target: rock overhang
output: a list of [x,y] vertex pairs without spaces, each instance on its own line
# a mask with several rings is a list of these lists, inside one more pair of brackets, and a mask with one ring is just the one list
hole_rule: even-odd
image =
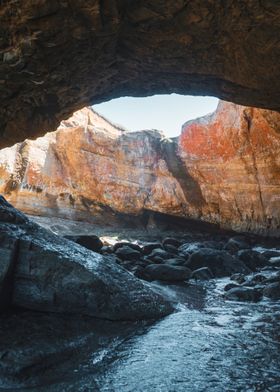
[[55,129],[61,120],[67,118],[74,111],[86,105],[126,95],[143,96],[159,93],[170,93],[214,95],[236,103],[276,110],[280,110],[279,32],[280,5],[275,2],[268,0],[262,2],[242,1],[229,2],[198,0],[192,2],[167,0],[163,2],[158,0],[129,2],[125,0],[103,1],[50,1],[42,0],[32,1],[20,0],[16,2],[7,0],[3,4],[0,15],[3,32],[0,44],[2,62],[0,66],[1,91],[0,126],[0,146],[4,147],[29,137],[35,137]]

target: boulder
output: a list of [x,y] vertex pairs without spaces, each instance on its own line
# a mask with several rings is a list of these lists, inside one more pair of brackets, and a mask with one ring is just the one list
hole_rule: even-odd
[[154,249],[149,255],[149,259],[152,260],[157,259],[155,258],[159,257],[163,260],[168,259],[172,257],[172,254],[163,249]]
[[172,245],[167,244],[163,245],[164,250],[170,253],[171,254],[176,254],[174,255],[178,254],[178,250],[177,247],[176,247]]
[[158,242],[152,242],[154,243],[149,243],[144,245],[142,248],[142,252],[144,255],[148,255],[155,249],[163,249],[162,244]]
[[170,245],[175,247],[176,248],[180,247],[182,243],[183,242],[175,238],[166,237],[168,238],[165,238],[162,242],[163,246],[165,247],[166,245]]
[[186,267],[178,266],[163,264],[161,265],[154,264],[147,266],[145,269],[145,274],[152,280],[173,281],[184,281],[189,279],[191,275],[191,271],[187,268]]
[[263,282],[268,283],[280,282],[280,271],[276,271],[278,272],[274,273]]
[[202,267],[192,272],[191,277],[192,278],[196,280],[209,280],[213,278],[214,278],[214,276],[211,270],[207,267]]
[[266,277],[264,275],[258,274],[256,275],[255,275],[246,280],[243,284],[245,286],[255,286],[261,284],[266,281]]
[[234,253],[242,249],[249,249],[250,247],[250,246],[243,238],[237,237],[232,237],[234,238],[230,238],[226,244],[224,246],[224,250]]
[[182,258],[176,257],[172,258],[169,259],[165,260],[164,259],[164,264],[178,266],[182,266],[184,265],[186,261]]
[[251,270],[255,272],[257,268],[261,268],[267,264],[267,259],[260,253],[254,250],[250,250],[245,249],[247,250],[242,250],[238,251],[237,255],[239,259],[243,261],[243,263]]
[[100,251],[101,254],[112,254],[113,252],[113,251],[112,247],[107,245],[103,245]]
[[115,255],[119,258],[123,260],[137,260],[141,257],[141,253],[137,250],[135,250],[129,246],[124,246],[120,247],[116,250]]
[[245,301],[258,302],[262,297],[262,295],[261,290],[245,287],[240,287],[242,286],[238,287],[232,288],[231,289],[227,291],[224,295],[226,299],[230,300],[239,301]]
[[269,284],[264,288],[263,293],[264,296],[269,298],[273,300],[279,300],[280,298],[280,282],[275,282]]
[[246,280],[245,276],[243,276],[245,275],[240,273],[236,273],[234,274],[229,278],[234,281],[235,281],[240,284],[244,283]]
[[225,284],[224,291],[228,291],[234,288],[236,288],[240,287],[240,285],[233,283],[228,283],[226,286]]
[[[110,258],[95,253],[75,243],[56,235],[33,223],[8,204],[8,223],[0,222],[0,229],[1,235],[5,235],[5,241],[0,243],[1,254],[13,260],[12,286],[13,288],[11,304],[21,308],[37,310],[43,312],[55,312],[87,315],[102,319],[123,320],[154,319],[170,313],[172,309],[169,303],[145,284],[126,271]],[[5,207],[5,203],[0,198],[0,214]],[[10,284],[6,293],[9,294]],[[10,251],[15,253],[12,257]],[[8,245],[9,252],[6,251]]]
[[78,244],[86,248],[95,252],[100,252],[103,246],[103,244],[99,237],[95,235],[81,235],[77,236],[67,235],[65,238]]
[[278,257],[273,257],[269,259],[269,264],[274,267],[280,267],[280,256]]
[[149,265],[150,264],[160,264],[164,263],[165,260],[162,257],[158,256],[154,256],[154,257],[150,259],[149,256],[145,256],[147,257],[144,257],[145,262]]
[[192,270],[195,270],[203,267],[207,267],[211,270],[215,277],[220,277],[229,276],[236,272],[245,273],[245,274],[251,272],[248,268],[242,261],[231,255],[228,252],[224,251],[207,248],[203,248],[191,254],[189,259],[185,265]]
[[186,255],[187,257],[191,254],[201,249],[201,248],[205,248],[205,246],[203,243],[199,242],[188,242],[183,244],[178,248],[178,252],[183,255]]
[[218,250],[222,250],[224,246],[224,243],[222,241],[218,241],[211,240],[203,242],[204,247],[209,248],[217,249]]
[[274,250],[268,249],[262,252],[261,253],[261,254],[267,261],[273,257],[280,257],[280,250]]
[[120,248],[124,247],[128,247],[139,252],[143,251],[142,250],[141,248],[138,244],[130,243],[132,242],[128,242],[122,241],[124,242],[118,242],[114,244],[113,248],[113,252],[115,252]]

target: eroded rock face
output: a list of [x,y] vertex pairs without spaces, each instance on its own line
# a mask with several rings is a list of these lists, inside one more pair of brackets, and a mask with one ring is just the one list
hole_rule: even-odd
[[163,135],[159,131],[126,132],[112,125],[90,109],[86,108],[77,112],[67,121],[62,123],[58,130],[34,141],[27,141],[10,148],[2,150],[0,154],[0,166],[2,182],[0,190],[11,203],[26,213],[88,220],[101,224],[112,224],[118,220],[118,214],[122,214],[139,216],[146,210],[158,211],[183,216],[185,200],[180,185],[168,169],[162,150]]
[[[145,211],[159,212],[175,216],[197,219],[220,225],[225,228],[271,235],[279,235],[280,215],[279,193],[280,187],[280,113],[252,108],[221,102],[214,114],[186,123],[179,138],[167,139],[158,131],[127,132],[113,125],[87,107],[77,112],[68,120],[63,122],[57,131],[35,141],[26,141],[13,147],[2,150],[0,154],[0,166],[2,182],[0,189],[13,205],[27,213],[35,215],[57,216],[71,219],[86,220],[102,225],[120,224],[124,218],[134,216],[140,219]],[[154,226],[151,220],[148,225]]]
[[263,234],[280,234],[280,201],[279,197],[280,185],[280,114],[276,112],[240,106],[221,101],[214,114],[186,123],[183,127],[179,142],[179,153],[187,168],[189,174],[199,185],[201,193],[201,204],[199,208],[201,219],[213,222],[221,223],[225,227],[246,231],[251,231]]
[[56,128],[61,120],[66,118],[74,111],[84,106],[124,95],[144,96],[157,93],[209,94],[241,104],[280,110],[279,28],[280,7],[277,1],[221,1],[197,0],[193,1],[151,0],[128,1],[124,0],[104,1],[37,0],[36,4],[30,0],[6,0],[1,4],[0,79],[0,148],[4,147],[34,136],[38,136]]
[[68,240],[57,236],[31,222],[22,214],[11,206],[1,196],[0,201],[0,226],[1,240],[5,234],[6,241],[0,243],[1,264],[0,277],[1,303],[6,307],[13,305],[22,308],[41,311],[87,315],[102,319],[117,320],[128,320],[151,319],[159,317],[171,312],[171,306],[159,295],[155,293],[146,285],[119,266],[109,258],[93,252]]

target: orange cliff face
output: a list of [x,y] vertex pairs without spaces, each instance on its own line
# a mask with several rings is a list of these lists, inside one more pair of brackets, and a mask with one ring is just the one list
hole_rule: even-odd
[[211,115],[186,123],[179,138],[168,140],[158,131],[128,132],[112,124],[87,107],[73,114],[72,118],[62,122],[56,132],[50,133],[34,141],[29,140],[0,151],[0,192],[16,207],[29,214],[51,216],[91,221],[100,224],[111,224],[120,216],[141,216],[144,211],[154,211],[177,216],[198,219],[219,224],[223,227],[272,235],[280,235],[280,114],[271,111],[239,106],[230,103],[220,102],[217,111]]
[[280,231],[280,113],[260,109],[245,107],[224,102],[220,102],[214,114],[186,123],[183,127],[179,142],[179,153],[189,173],[199,184],[205,202],[201,209],[201,216],[204,220],[218,223],[225,227],[231,228],[241,231],[251,231],[264,234],[279,235]]
[[89,108],[84,108],[62,123],[56,132],[50,133],[34,141],[29,140],[1,151],[0,156],[1,183],[0,190],[12,204],[26,213],[37,215],[57,216],[72,219],[83,219],[99,223],[110,223],[115,214],[141,215],[145,209],[179,215],[184,215],[184,195],[177,180],[170,173],[164,160],[161,156],[160,147],[163,136],[160,132],[155,131],[127,132],[110,123]]

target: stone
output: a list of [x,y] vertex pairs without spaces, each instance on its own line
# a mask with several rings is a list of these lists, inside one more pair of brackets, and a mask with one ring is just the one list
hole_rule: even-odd
[[220,241],[204,241],[203,243],[204,247],[209,248],[217,249],[218,250],[222,250],[224,247],[224,243]]
[[236,288],[240,287],[240,285],[233,283],[228,283],[226,286],[225,284],[224,291],[228,291],[234,288]]
[[280,272],[278,271],[275,273],[274,273],[270,276],[263,282],[267,283],[271,283],[280,282]]
[[280,267],[280,257],[273,257],[269,259],[269,264],[274,267]]
[[172,258],[165,260],[164,259],[164,264],[177,266],[181,266],[185,265],[185,259],[177,257],[176,258]]
[[239,250],[237,254],[238,258],[243,261],[245,265],[253,271],[256,271],[257,268],[261,268],[265,266],[267,262],[266,258],[260,253],[254,250]]
[[161,244],[162,243],[156,242],[155,243],[151,243],[145,244],[142,248],[142,250],[143,254],[148,255],[155,249],[163,249],[163,248]]
[[203,267],[193,271],[191,275],[191,279],[192,278],[196,280],[209,280],[214,278],[214,276],[211,270],[207,267]]
[[168,253],[176,255],[178,252],[178,251],[177,247],[174,246],[169,244],[165,244],[164,246],[163,244],[164,251],[165,249]]
[[224,295],[226,299],[236,301],[246,301],[257,302],[262,298],[262,294],[261,291],[256,289],[244,287],[234,287],[236,288],[232,288],[225,293]]
[[232,280],[240,284],[244,283],[246,280],[245,276],[243,275],[245,274],[240,273],[236,273],[234,274],[229,278]]
[[266,250],[262,252],[261,253],[262,256],[268,260],[269,260],[273,257],[280,257],[280,250],[273,250],[267,249],[269,250]]
[[109,254],[113,253],[113,251],[112,247],[107,245],[103,245],[100,251],[101,254]]
[[229,276],[235,273],[249,273],[251,272],[242,261],[234,257],[225,251],[211,249],[209,248],[203,248],[193,253],[192,253],[187,263],[186,264],[191,270],[195,270],[203,267],[207,267],[211,270],[215,277],[220,277]]
[[279,300],[280,298],[280,282],[275,282],[269,284],[264,288],[263,293],[264,296],[269,298],[273,300]]
[[245,281],[244,284],[246,286],[255,286],[261,284],[266,281],[266,277],[264,275],[260,274],[256,274]]
[[175,238],[168,237],[166,238],[162,241],[163,246],[168,245],[170,245],[176,248],[181,247],[179,246],[183,243],[181,241]]
[[205,247],[204,243],[196,242],[190,242],[182,244],[178,249],[178,252],[183,255],[187,255],[185,256],[187,257],[191,254],[201,249],[201,248],[205,248]]
[[63,238],[65,238],[78,244],[85,247],[86,248],[95,252],[100,252],[103,246],[103,244],[99,237],[95,235],[82,235],[76,236],[68,235]]
[[141,257],[141,253],[138,251],[133,249],[129,246],[122,246],[116,250],[115,255],[119,258],[123,260],[128,260],[133,261],[137,260]]
[[1,27],[6,34],[2,34],[0,76],[1,83],[0,96],[1,103],[0,112],[1,147],[41,135],[47,131],[55,130],[59,121],[65,119],[74,111],[86,105],[97,103],[121,96],[145,96],[160,93],[171,93],[212,95],[244,105],[257,106],[276,110],[280,109],[280,82],[278,64],[279,6],[278,1],[247,2],[214,3],[204,0],[187,3],[170,0],[163,1],[106,1],[99,4],[94,0],[72,2],[69,8],[65,2],[50,0],[40,0],[40,6],[34,7],[33,1],[28,0],[7,1],[1,8]]
[[[1,198],[0,204],[3,208],[8,207],[9,215],[14,217],[13,221],[22,223],[0,223],[1,237],[5,236],[5,241],[0,243],[1,254],[13,260],[6,293],[9,298],[11,293],[10,304],[17,307],[45,312],[68,313],[92,316],[96,318],[115,320],[128,320],[151,319],[160,317],[171,312],[172,308],[168,302],[146,285],[120,267],[110,256],[106,257],[91,251],[73,242],[58,236],[30,221],[26,218],[22,219],[23,215]],[[10,250],[16,252],[13,257]],[[12,293],[9,292],[12,284]],[[10,251],[6,252],[7,246]]]
[[187,268],[186,267],[163,264],[161,265],[156,264],[152,264],[152,265],[147,266],[144,271],[149,277],[152,280],[173,281],[184,281],[189,279],[191,275],[191,271]]
[[250,247],[250,246],[247,242],[242,239],[236,238],[230,238],[228,242],[225,244],[224,249],[225,250],[235,253],[242,249],[249,249]]
[[139,252],[143,251],[142,250],[141,248],[138,244],[130,243],[132,242],[127,242],[123,241],[125,242],[119,242],[115,243],[113,247],[113,251],[115,252],[120,248],[124,247],[128,247]]
[[163,249],[153,249],[151,253],[149,255],[149,259],[152,260],[153,260],[158,257],[164,260],[168,259],[172,257],[172,254],[171,254]]

